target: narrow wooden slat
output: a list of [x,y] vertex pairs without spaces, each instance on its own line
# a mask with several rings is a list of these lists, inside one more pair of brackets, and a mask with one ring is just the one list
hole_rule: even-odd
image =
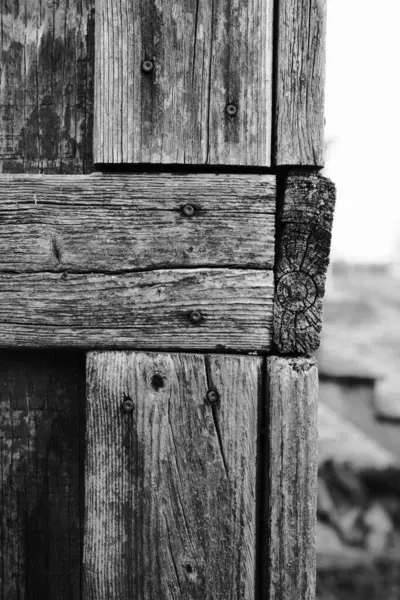
[[[161,4],[152,0],[122,0],[118,3],[96,0],[96,78],[95,101],[95,163],[142,163],[270,165],[272,38],[272,0],[222,0],[218,2],[200,2],[196,0],[169,0]],[[237,107],[237,114],[231,117],[226,110],[228,104]],[[150,71],[142,71],[143,61],[150,61]]]
[[292,172],[285,180],[279,195],[277,254],[275,267],[276,281],[276,289],[274,303],[274,347],[281,354],[311,354],[319,347],[322,325],[322,301],[325,291],[325,282],[329,259],[335,199],[335,186],[329,179],[310,173],[302,173]]
[[278,166],[289,165],[324,166],[324,98],[325,64],[326,8],[326,0],[279,0],[278,5],[276,36],[276,57],[275,82],[276,90],[274,124],[274,163]]
[[[228,266],[237,267],[272,268],[274,263],[275,193],[275,178],[270,175],[223,175],[207,174],[185,175],[152,173],[148,174],[77,176],[5,176],[0,178],[0,271],[27,272],[116,272],[166,267]],[[186,205],[193,207],[194,213],[186,215],[184,211]]]
[[[90,352],[87,359],[87,419],[85,479],[84,596],[86,600],[133,598],[193,599],[226,598],[246,600],[254,597],[255,551],[255,488],[258,404],[260,396],[262,359],[255,357],[130,353],[113,352],[105,353]],[[206,398],[209,390],[216,391],[218,400],[213,404]]]
[[317,444],[317,419],[318,381],[316,365],[314,359],[298,358],[268,357],[267,362],[268,383],[269,457],[269,469],[266,475],[269,498],[267,521],[269,525],[269,536],[264,545],[264,585],[262,598],[270,600],[315,600],[316,560]]
[[[0,274],[0,347],[21,346],[38,347],[129,348],[200,349],[269,350],[271,342],[273,283],[272,271],[221,269],[175,269],[114,275],[100,274],[39,273],[35,274]],[[201,311],[202,320],[193,323],[190,318],[192,311]]]
[[94,52],[94,0],[60,0],[56,2],[43,2],[39,0],[2,1],[0,9],[0,40],[2,55],[2,68],[0,92],[0,172],[11,173],[21,172],[32,173],[80,173],[90,171],[92,166],[93,88]]
[[81,597],[81,531],[83,507],[83,472],[82,468],[83,450],[85,383],[85,366],[84,355],[62,351],[54,353],[31,351],[0,352],[0,596],[2,600],[33,598],[69,600]]

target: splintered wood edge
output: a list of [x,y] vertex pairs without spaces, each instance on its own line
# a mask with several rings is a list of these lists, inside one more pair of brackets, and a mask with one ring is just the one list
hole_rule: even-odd
[[274,323],[273,343],[275,351],[280,354],[311,354],[319,348],[322,325],[322,301],[325,291],[325,282],[329,261],[332,227],[335,202],[335,186],[329,179],[313,173],[301,173],[293,171],[286,178],[278,195],[277,222],[277,239],[275,272]]
[[272,356],[267,358],[267,388],[266,407],[268,426],[268,446],[265,476],[269,499],[265,504],[264,514],[268,532],[262,549],[263,565],[261,576],[264,594],[263,598],[270,600],[314,600],[316,583],[316,520],[317,498],[317,434],[318,376],[315,359],[305,358],[289,358]]

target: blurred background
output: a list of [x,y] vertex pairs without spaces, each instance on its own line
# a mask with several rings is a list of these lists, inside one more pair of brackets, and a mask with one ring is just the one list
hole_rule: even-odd
[[326,167],[323,172],[337,185],[337,200],[325,304],[323,340],[318,355],[320,376],[317,583],[318,600],[400,600],[400,195],[398,182],[400,133],[400,80],[398,64],[400,56],[400,0],[328,0],[327,74],[326,87]]

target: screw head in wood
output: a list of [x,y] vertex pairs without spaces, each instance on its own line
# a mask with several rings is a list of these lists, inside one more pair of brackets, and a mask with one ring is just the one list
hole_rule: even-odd
[[128,413],[132,412],[133,408],[134,408],[134,404],[131,398],[127,397],[125,397],[122,403],[121,407],[123,411],[123,412]]
[[207,393],[207,399],[210,404],[214,404],[218,402],[219,398],[219,395],[217,391],[215,390],[209,390]]
[[228,115],[228,116],[232,117],[236,116],[236,115],[238,111],[237,106],[233,104],[228,104],[226,107],[226,112]]
[[149,60],[145,60],[142,64],[142,71],[146,73],[150,73],[152,72],[154,68],[154,64],[153,62]]
[[182,207],[182,211],[185,216],[189,217],[194,215],[195,211],[195,210],[194,206],[190,204],[187,204]]
[[189,313],[189,319],[192,323],[197,324],[201,322],[203,318],[203,317],[200,311],[198,310],[194,310]]

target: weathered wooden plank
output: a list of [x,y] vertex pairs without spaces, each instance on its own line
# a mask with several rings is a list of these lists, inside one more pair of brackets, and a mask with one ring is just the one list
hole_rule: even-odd
[[335,186],[330,180],[315,174],[292,172],[283,183],[278,207],[277,234],[278,240],[275,270],[276,280],[276,290],[274,304],[274,345],[278,352],[286,354],[310,354],[318,349],[322,324],[322,301],[325,291],[325,281],[329,258],[335,198]]
[[118,4],[96,0],[96,68],[94,145],[95,163],[144,163],[270,165],[272,65],[272,0],[221,0],[217,2],[201,2],[194,0],[159,2],[155,0],[121,0]]
[[66,352],[9,351],[0,353],[0,587],[1,600],[23,600],[27,598],[56,598],[68,600],[81,597],[81,527],[83,507],[83,473],[81,459],[83,452],[85,381],[85,356]]
[[269,466],[266,475],[269,498],[267,517],[269,535],[264,544],[264,598],[271,600],[315,600],[316,560],[317,447],[317,418],[318,384],[317,369],[314,359],[298,358],[268,357],[267,361],[269,441]]
[[273,268],[275,237],[275,177],[270,175],[222,175],[208,174],[186,175],[153,173],[149,174],[74,176],[5,176],[0,179],[0,271],[34,272],[41,271],[116,272],[166,267],[229,266]]
[[279,0],[277,4],[276,51],[275,83],[276,87],[274,126],[274,162],[276,166],[293,165],[324,166],[324,98],[325,64],[326,8],[326,0]]
[[222,269],[161,269],[147,272],[112,274],[36,273],[32,274],[0,273],[0,347],[26,346],[35,347],[127,348],[160,349],[224,349],[248,351],[269,349],[271,344],[273,287],[273,271]]
[[[191,354],[105,353],[90,352],[87,361],[87,419],[85,485],[86,512],[84,534],[84,593],[86,600],[133,598],[189,598],[193,599],[226,598],[247,600],[254,597],[255,553],[255,490],[258,414],[263,360],[257,357],[209,356]],[[214,392],[215,400],[207,396],[209,390]]]
[[0,6],[1,83],[0,88],[0,172],[55,173],[78,173],[91,171],[92,162],[94,39],[94,0],[60,0],[56,2],[43,2],[39,0],[21,0],[17,2],[6,0]]

